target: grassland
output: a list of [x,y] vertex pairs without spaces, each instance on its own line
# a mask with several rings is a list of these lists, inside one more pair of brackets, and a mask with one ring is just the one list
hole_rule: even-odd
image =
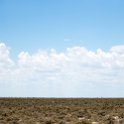
[[0,124],[124,124],[124,99],[122,98],[58,98],[60,99],[54,98],[0,98]]

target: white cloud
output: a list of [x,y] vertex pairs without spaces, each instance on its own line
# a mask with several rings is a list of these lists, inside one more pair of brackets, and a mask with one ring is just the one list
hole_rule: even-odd
[[13,62],[15,61],[10,58],[10,51],[4,43],[0,43],[0,95],[3,96],[43,96],[52,97],[50,96],[63,97],[100,97],[100,96],[104,97],[108,96],[109,97],[122,97],[124,93],[123,89],[124,87],[124,45],[119,46],[115,46],[111,48],[108,52],[102,51],[104,50],[99,49],[95,51],[91,51],[83,47],[76,47],[68,48],[64,53],[58,53],[55,49],[51,49],[49,52],[44,50],[44,51],[40,50],[33,54],[32,55],[27,52],[21,52],[18,56],[17,62]]
[[7,66],[11,64],[13,64],[13,62],[10,58],[9,56],[10,52],[9,54],[9,47],[8,49],[4,43],[0,43],[0,65],[2,65],[1,68],[5,63],[5,66]]

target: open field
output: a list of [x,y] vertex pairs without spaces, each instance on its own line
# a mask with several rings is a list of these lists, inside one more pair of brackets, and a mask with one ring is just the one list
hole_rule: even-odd
[[124,124],[124,99],[120,98],[114,98],[116,99],[108,98],[80,98],[75,99],[71,98],[63,98],[59,99],[53,98],[0,98],[0,124]]

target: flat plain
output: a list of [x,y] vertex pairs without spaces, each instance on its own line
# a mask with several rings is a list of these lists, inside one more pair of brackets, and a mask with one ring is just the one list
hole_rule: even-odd
[[0,98],[0,124],[124,124],[124,98]]

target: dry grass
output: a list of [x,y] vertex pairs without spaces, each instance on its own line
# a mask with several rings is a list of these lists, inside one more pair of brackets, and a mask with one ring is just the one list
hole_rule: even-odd
[[53,98],[49,99],[45,98],[0,98],[0,124],[120,124],[124,124],[124,99],[120,98],[112,99],[108,98],[104,99],[100,98],[99,99],[95,98],[93,99],[89,98],[71,99],[57,99]]

